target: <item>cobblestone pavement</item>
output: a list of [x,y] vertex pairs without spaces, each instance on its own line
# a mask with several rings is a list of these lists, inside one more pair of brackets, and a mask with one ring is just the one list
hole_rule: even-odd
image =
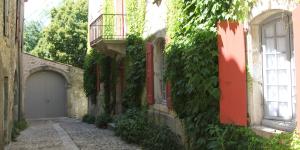
[[97,128],[93,125],[86,124],[74,119],[66,118],[55,118],[57,119],[37,120],[33,120],[29,121],[30,127],[21,133],[16,142],[12,142],[7,148],[9,150],[40,150],[38,149],[47,150],[139,150],[142,149],[136,146],[128,144],[120,139],[114,135],[113,131],[101,129]]

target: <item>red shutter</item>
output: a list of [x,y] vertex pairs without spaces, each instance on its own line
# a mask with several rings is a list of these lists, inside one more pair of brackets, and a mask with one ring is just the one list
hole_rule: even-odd
[[236,22],[224,21],[218,22],[218,38],[219,60],[219,69],[220,95],[220,119],[221,123],[226,124],[230,124],[246,126],[247,124],[247,109],[246,70],[246,61],[245,50],[246,52],[245,35],[244,30],[242,25]]
[[154,75],[153,58],[153,46],[151,42],[147,43],[146,50],[146,81],[147,95],[147,99],[148,105],[153,105],[154,103]]
[[170,111],[172,108],[172,104],[173,106],[172,102],[171,89],[171,84],[169,80],[166,85],[166,92],[167,106]]
[[300,6],[299,6],[293,11],[292,16],[293,25],[294,43],[295,58],[296,76],[296,116],[297,126],[297,130],[300,131],[300,94],[300,57],[300,20]]

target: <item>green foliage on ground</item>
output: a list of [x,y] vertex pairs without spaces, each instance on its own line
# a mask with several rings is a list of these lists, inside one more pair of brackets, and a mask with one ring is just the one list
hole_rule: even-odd
[[35,21],[29,21],[31,22],[26,22],[24,28],[24,51],[30,53],[36,46],[42,35],[41,33],[42,29],[42,25],[39,22]]
[[14,122],[11,135],[12,141],[16,141],[16,139],[20,134],[21,131],[25,130],[28,126],[28,124],[26,120],[24,119],[19,120],[21,121],[14,121]]
[[77,1],[69,0],[65,0],[64,4],[58,8],[54,8],[51,12],[51,21],[49,25],[42,31],[42,36],[34,50],[32,52],[33,54],[43,58],[45,58],[64,63],[72,65],[78,67],[83,67],[83,64],[87,49],[87,37],[86,39],[87,31],[88,9],[88,5],[86,0],[75,0]]
[[147,119],[146,112],[147,111],[143,111],[136,109],[128,109],[126,113],[120,116],[116,120],[116,126],[115,131],[116,135],[120,136],[122,139],[130,143],[134,143],[143,146],[144,149],[151,150],[182,150],[183,148],[180,141],[179,137],[171,131],[168,127],[155,125],[154,123]]
[[107,128],[108,124],[108,123],[112,122],[112,119],[110,115],[106,113],[102,113],[104,114],[99,115],[96,119],[95,123],[97,127],[102,128]]
[[126,88],[124,92],[123,101],[123,106],[126,108],[136,107],[140,108],[141,106],[142,93],[144,88],[145,83],[146,67],[146,62],[145,47],[144,40],[139,36],[135,34],[132,34],[127,36],[126,49],[126,69],[127,67],[126,74]]
[[87,114],[83,116],[82,121],[83,122],[90,124],[94,124],[95,122],[95,117],[91,115]]

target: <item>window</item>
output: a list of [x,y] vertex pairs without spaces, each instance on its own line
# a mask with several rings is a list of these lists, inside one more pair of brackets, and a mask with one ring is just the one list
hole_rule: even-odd
[[164,79],[165,67],[165,58],[164,54],[165,44],[165,40],[161,38],[156,40],[154,51],[155,51],[154,58],[154,86],[155,102],[159,104],[166,105],[166,84]]
[[289,23],[290,18],[286,15],[283,17],[282,15],[269,21],[262,26],[262,32],[261,30],[262,37],[263,59],[263,71],[264,93],[264,118],[272,120],[281,120],[290,121],[294,120],[295,116],[295,105],[296,101],[295,96],[295,73],[294,52],[291,45],[291,29]]
[[16,18],[15,22],[16,20],[15,33],[15,42],[18,42],[19,32],[19,28],[20,26],[19,21],[19,17],[20,13],[19,15],[20,10],[19,5],[19,0],[16,0]]
[[4,0],[4,3],[3,8],[4,6],[3,11],[4,11],[3,14],[3,34],[4,36],[8,36],[8,22],[9,16],[8,18],[9,14],[9,0]]
[[5,77],[4,80],[4,87],[3,91],[4,107],[4,129],[7,129],[8,119],[8,77]]

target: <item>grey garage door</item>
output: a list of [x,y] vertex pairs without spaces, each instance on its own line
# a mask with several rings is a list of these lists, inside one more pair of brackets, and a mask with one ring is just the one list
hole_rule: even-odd
[[55,72],[49,71],[42,71],[34,74],[29,77],[26,83],[25,100],[24,104],[25,112],[25,117],[30,119],[39,118],[44,118],[59,117],[66,116],[66,82],[65,78],[61,75]]

